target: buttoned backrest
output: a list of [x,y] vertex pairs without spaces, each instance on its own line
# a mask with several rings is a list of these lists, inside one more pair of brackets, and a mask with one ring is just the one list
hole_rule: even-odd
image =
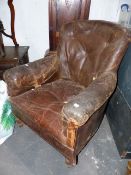
[[58,55],[61,63],[60,67],[61,77],[64,78],[68,78],[78,82],[83,85],[87,86],[95,79],[105,71],[117,71],[122,58],[128,45],[127,33],[126,29],[119,26],[119,25],[104,21],[96,21],[98,20],[90,21],[85,20],[69,23],[63,26],[61,30],[60,42],[58,48]]

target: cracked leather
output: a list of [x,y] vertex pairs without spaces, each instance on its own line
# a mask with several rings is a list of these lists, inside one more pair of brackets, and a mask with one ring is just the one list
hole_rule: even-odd
[[46,57],[30,63],[24,65],[18,66],[14,68],[7,70],[4,74],[4,78],[6,81],[8,85],[8,92],[9,96],[15,96],[27,91],[28,90],[35,87],[35,88],[41,86],[41,84],[45,83],[56,71],[57,73],[59,61],[58,60],[56,54],[52,54],[52,55]]
[[67,104],[64,105],[62,110],[63,114],[63,115],[67,120],[71,120],[70,119],[76,123],[76,125],[80,126],[84,124],[90,117],[96,111],[105,103],[110,96],[114,90],[116,85],[117,77],[116,79],[116,74],[112,72],[106,72],[101,75],[86,88],[81,92],[77,95],[69,98]]
[[[71,22],[63,26],[61,30],[60,39],[56,54],[50,54],[45,58],[26,65],[16,67],[5,72],[4,77],[8,85],[8,91],[11,98],[12,105],[15,115],[17,116],[37,132],[50,143],[58,149],[69,159],[75,154],[78,154],[80,151],[93,135],[95,133],[99,126],[103,117],[104,111],[107,101],[113,92],[115,88],[117,80],[117,70],[124,54],[128,46],[127,30],[119,26],[119,25],[103,21],[88,21],[84,20],[84,21]],[[70,129],[68,129],[68,124],[71,120],[78,127],[75,127],[75,131],[71,127],[75,125],[70,125]],[[71,152],[74,148],[75,152]]]

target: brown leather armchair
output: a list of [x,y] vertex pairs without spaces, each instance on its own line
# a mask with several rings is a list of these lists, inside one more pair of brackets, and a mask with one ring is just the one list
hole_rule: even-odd
[[117,70],[128,45],[127,31],[118,25],[110,22],[100,21],[88,21],[84,20],[82,21],[72,22],[63,26],[61,30],[59,46],[58,45],[57,54],[51,55],[37,61],[24,65],[19,66],[6,71],[4,75],[4,78],[8,85],[8,90],[13,109],[15,115],[23,121],[63,154],[69,164],[74,165],[76,164],[76,157],[82,149],[96,132],[103,118],[106,105],[109,98],[115,89],[117,80]]

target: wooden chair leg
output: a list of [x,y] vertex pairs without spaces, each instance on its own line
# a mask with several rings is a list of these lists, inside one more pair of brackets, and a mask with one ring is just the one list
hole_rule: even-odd
[[65,158],[65,161],[67,165],[71,167],[76,165],[78,161],[78,156],[74,155],[76,156],[72,156],[69,158]]
[[125,175],[131,175],[131,161],[128,161],[127,170],[127,174]]
[[24,124],[20,119],[16,118],[16,123],[17,123],[19,127],[23,127],[24,125]]

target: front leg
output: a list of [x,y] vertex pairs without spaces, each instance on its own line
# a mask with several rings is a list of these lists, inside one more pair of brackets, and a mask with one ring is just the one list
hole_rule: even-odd
[[71,158],[65,158],[65,163],[70,167],[75,166],[77,164],[78,160],[78,156],[77,155],[73,155],[71,156],[69,157]]

